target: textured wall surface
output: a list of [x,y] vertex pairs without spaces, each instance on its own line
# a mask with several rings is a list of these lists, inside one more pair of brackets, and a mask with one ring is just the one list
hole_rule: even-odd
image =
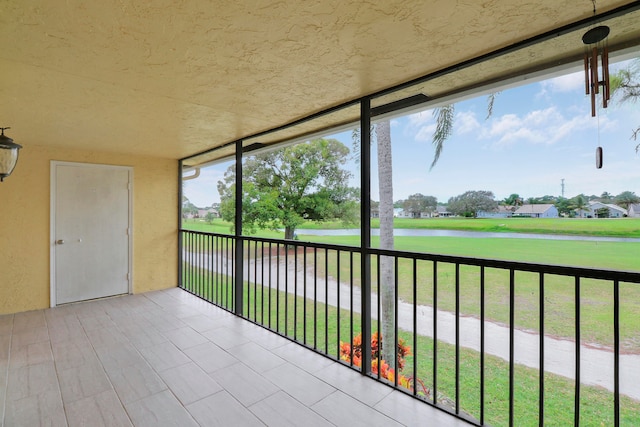
[[0,185],[0,296],[0,314],[17,312],[48,307],[50,303],[50,180],[50,160],[131,166],[134,170],[133,233],[133,269],[134,279],[133,288],[135,293],[177,286],[177,161],[157,158],[107,154],[102,153],[31,146],[22,150],[18,164],[13,174]]

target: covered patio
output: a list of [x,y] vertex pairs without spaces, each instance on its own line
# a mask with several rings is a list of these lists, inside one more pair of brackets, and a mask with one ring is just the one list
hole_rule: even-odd
[[[11,127],[4,133],[23,146],[16,169],[0,185],[0,425],[299,425],[302,419],[309,425],[484,425],[482,416],[468,419],[461,408],[425,402],[338,361],[338,354],[323,356],[304,339],[262,327],[255,306],[243,308],[243,261],[228,274],[236,283],[214,283],[198,269],[216,263],[212,235],[181,231],[182,176],[216,160],[241,160],[244,153],[296,141],[353,123],[369,130],[372,119],[384,119],[416,107],[436,107],[526,81],[582,69],[585,49],[580,36],[596,25],[610,25],[608,48],[612,58],[631,57],[640,43],[640,1],[612,0],[565,2],[555,0],[346,2],[210,1],[153,0],[149,2],[7,0],[0,7],[0,127]],[[55,168],[59,163],[127,168],[129,206],[127,273],[121,275],[129,295],[61,305],[56,303],[56,250],[68,237],[56,235]],[[578,331],[580,278],[638,284],[639,273],[621,273],[509,263],[374,250],[365,240],[355,249],[316,244],[317,251],[350,253],[352,271],[365,277],[366,263],[352,260],[388,256],[406,263],[502,269],[512,276],[516,270],[540,275],[557,274],[576,282]],[[240,249],[227,259],[242,260],[266,246],[286,243],[246,238],[240,225],[225,248]],[[510,322],[510,396],[504,419],[514,425],[514,321]],[[613,410],[619,425],[619,346],[616,340]],[[248,273],[245,297],[257,300],[258,288],[266,283]],[[362,200],[369,200],[369,170],[362,173]],[[580,382],[576,381],[575,423],[580,424]],[[580,377],[580,336],[576,333],[576,376]],[[371,230],[364,201],[362,236]],[[371,320],[371,301],[363,304],[362,317]],[[539,424],[543,426],[544,395],[540,392]],[[77,222],[97,226],[96,218],[78,218]],[[543,339],[538,359],[544,363]]]

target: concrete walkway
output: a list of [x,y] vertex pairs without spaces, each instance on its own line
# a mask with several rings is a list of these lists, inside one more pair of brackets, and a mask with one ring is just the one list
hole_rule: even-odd
[[[269,286],[269,268],[271,268],[271,287],[285,291],[284,269],[288,271],[288,293],[294,293],[293,283],[297,279],[297,295],[304,296],[304,283],[306,274],[306,296],[312,298],[314,294],[314,272],[312,266],[303,271],[302,263],[298,261],[297,270],[292,255],[286,266],[282,256],[278,265],[274,258],[271,265],[258,259],[257,269],[253,259],[245,268],[244,279],[265,286]],[[582,344],[580,351],[581,374],[580,382],[585,385],[601,386],[611,391],[614,391],[614,355],[611,350],[598,348],[594,345]],[[545,348],[544,371],[571,379],[575,379],[575,342],[573,341],[545,336],[544,343]],[[539,369],[539,334],[515,329],[514,336],[515,346],[514,363],[532,368]],[[620,393],[640,401],[640,355],[620,355]],[[338,286],[335,278],[329,277],[326,284],[324,277],[317,277],[315,290],[318,302],[325,303],[334,306],[338,306],[338,292],[340,296],[340,308],[349,310],[351,306],[351,290],[348,284],[342,283]],[[509,361],[509,327],[501,324],[485,321],[485,353]],[[474,317],[460,316],[460,346],[478,351],[480,350],[480,320]],[[437,328],[438,340],[455,345],[455,313],[438,310],[437,317],[438,324]],[[420,305],[417,309],[417,334],[433,338],[433,307]],[[413,305],[400,301],[398,309],[398,328],[408,331],[413,331]],[[353,287],[353,306],[354,312],[360,313],[361,301],[360,287]],[[372,294],[372,317],[376,318],[377,295]],[[280,268],[280,283],[276,282],[276,268]],[[205,265],[204,268],[215,270],[216,266]],[[329,293],[324,293],[327,284]]]

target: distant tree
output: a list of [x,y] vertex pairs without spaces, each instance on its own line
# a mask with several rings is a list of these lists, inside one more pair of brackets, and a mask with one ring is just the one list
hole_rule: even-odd
[[190,201],[187,197],[183,195],[182,206],[182,215],[184,219],[190,215],[197,216],[198,210],[198,208],[192,203]]
[[513,193],[508,197],[503,200],[503,204],[506,206],[511,206],[516,207],[521,206],[523,202],[523,198],[518,194],[517,193]]
[[[351,173],[342,168],[348,158],[349,150],[345,145],[334,139],[318,139],[308,143],[304,143],[263,154],[247,157],[243,163],[243,224],[249,232],[254,232],[256,228],[285,229],[285,239],[293,239],[295,230],[305,220],[320,221],[339,218],[347,222],[353,222],[357,211],[357,191],[347,186]],[[220,212],[223,219],[233,222],[235,213],[235,165],[231,165],[225,173],[224,179],[218,182],[218,188],[221,198]]]
[[605,192],[602,193],[599,198],[599,201],[603,203],[610,203],[613,199],[614,196],[610,193],[605,191]]
[[450,198],[447,205],[450,212],[456,215],[458,215],[476,218],[479,211],[493,212],[497,210],[499,204],[494,199],[494,194],[490,191],[468,191],[460,195]]
[[551,204],[555,202],[557,197],[549,195],[544,195],[544,196],[537,198],[536,201],[537,204]]
[[575,212],[573,210],[569,199],[562,197],[558,197],[554,203],[554,205],[557,209],[559,214],[562,215],[573,217],[575,216]]
[[630,191],[625,191],[615,196],[614,201],[616,204],[628,210],[630,204],[640,203],[640,198],[634,192]]
[[595,213],[596,218],[607,218],[610,216],[610,212],[609,208],[605,207],[603,207],[596,210]]
[[[572,209],[579,212],[584,210],[589,206],[588,201],[588,197],[583,194],[581,194],[576,196],[571,199],[570,200],[569,204],[571,208]],[[581,213],[580,216],[582,216]]]
[[215,218],[215,216],[213,212],[207,212],[206,216],[205,217],[205,221],[210,224],[212,224]]
[[437,203],[437,199],[432,196],[426,196],[420,193],[415,194],[411,195],[403,202],[402,208],[406,211],[411,213],[412,217],[420,217],[422,212],[432,212],[436,209]]

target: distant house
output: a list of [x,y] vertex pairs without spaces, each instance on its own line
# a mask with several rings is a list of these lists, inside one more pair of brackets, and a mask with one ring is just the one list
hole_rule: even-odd
[[514,212],[515,208],[511,206],[506,206],[500,205],[496,211],[489,212],[485,211],[479,211],[477,214],[477,218],[508,218],[512,217]]
[[436,211],[434,210],[427,210],[429,211],[424,211],[420,212],[419,218],[433,218],[438,216]]
[[630,204],[628,210],[628,216],[631,217],[640,217],[640,204]]
[[214,217],[214,218],[218,218],[220,216],[217,210],[213,209],[214,208],[210,208],[208,209],[199,209],[197,215],[198,218],[204,218],[206,217],[208,213],[212,213]]
[[[589,212],[588,216],[595,218],[601,217],[608,218],[621,218],[627,216],[628,214],[627,210],[617,205],[612,204],[608,204],[597,201],[590,201],[588,208]],[[605,214],[603,215],[603,211]]]
[[408,211],[406,211],[402,208],[394,208],[394,217],[401,218],[411,218],[412,216],[410,212]]
[[542,218],[557,218],[559,217],[557,208],[552,204],[527,204],[520,207],[514,212],[513,211],[513,216],[521,217]]
[[453,215],[448,211],[448,210],[446,206],[439,205],[436,207],[436,211],[433,216],[442,217],[449,217]]

